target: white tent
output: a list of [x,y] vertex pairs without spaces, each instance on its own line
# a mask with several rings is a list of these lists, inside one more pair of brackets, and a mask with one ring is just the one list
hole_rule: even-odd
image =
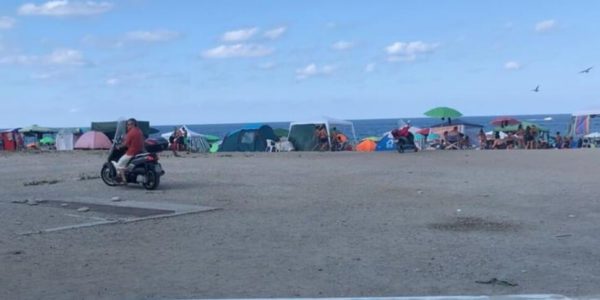
[[583,137],[587,138],[592,138],[596,139],[600,138],[600,132],[595,132],[588,134]]
[[[210,146],[207,140],[205,135],[195,132],[189,129],[186,125],[183,125],[178,128],[184,128],[187,132],[187,140],[188,146],[191,152],[200,152],[204,153],[209,152]],[[168,140],[173,133],[173,131],[171,131],[160,135],[164,138]]]
[[[312,140],[314,131],[314,125],[318,125],[325,124],[327,133],[330,133],[333,128],[339,128],[343,131],[346,129],[350,130],[351,135],[350,139],[354,145],[357,144],[357,140],[355,130],[353,123],[349,121],[327,117],[321,117],[302,121],[295,121],[290,123],[288,139],[292,142],[297,150],[308,150],[300,144],[306,144],[307,140]],[[307,131],[306,129],[307,125],[312,125],[312,131]],[[328,134],[329,146],[331,149],[331,138]],[[304,127],[301,133],[300,131],[300,127]],[[347,130],[345,135],[348,135]]]
[[55,139],[55,144],[56,150],[61,151],[70,151],[74,149],[75,139],[73,132],[69,130],[61,130],[56,134]]

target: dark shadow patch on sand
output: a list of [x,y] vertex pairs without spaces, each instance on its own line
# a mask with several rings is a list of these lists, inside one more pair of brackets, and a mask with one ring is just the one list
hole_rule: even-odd
[[55,179],[51,180],[35,180],[23,183],[24,186],[28,186],[47,185],[55,184],[61,182],[61,180],[58,180]]
[[437,223],[432,223],[427,225],[428,228],[438,230],[446,231],[467,232],[477,231],[498,232],[517,231],[522,227],[518,224],[504,221],[497,222],[476,217],[457,217],[447,222]]

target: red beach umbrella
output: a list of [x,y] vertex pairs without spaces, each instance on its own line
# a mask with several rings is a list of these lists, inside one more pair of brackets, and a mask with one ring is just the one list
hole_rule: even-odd
[[430,128],[424,128],[420,129],[416,132],[422,135],[428,135],[430,132]]
[[521,123],[520,121],[514,118],[510,117],[502,116],[503,117],[498,117],[492,120],[490,123],[495,126],[503,126],[516,125]]

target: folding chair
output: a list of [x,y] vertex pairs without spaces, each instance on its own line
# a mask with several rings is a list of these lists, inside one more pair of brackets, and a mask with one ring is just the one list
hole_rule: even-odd
[[460,141],[461,143],[460,136],[458,135],[448,135],[448,137],[446,141],[445,149],[448,150],[452,149],[457,150],[461,148]]
[[265,151],[266,152],[276,152],[275,143],[275,141],[270,139],[266,139],[266,143],[267,145]]

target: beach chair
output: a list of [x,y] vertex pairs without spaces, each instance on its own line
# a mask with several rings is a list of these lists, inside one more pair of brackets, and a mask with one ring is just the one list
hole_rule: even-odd
[[445,149],[448,150],[452,149],[457,150],[461,148],[461,140],[459,135],[448,135],[446,142]]
[[266,139],[266,143],[267,145],[265,151],[266,152],[276,152],[275,141],[270,139]]

